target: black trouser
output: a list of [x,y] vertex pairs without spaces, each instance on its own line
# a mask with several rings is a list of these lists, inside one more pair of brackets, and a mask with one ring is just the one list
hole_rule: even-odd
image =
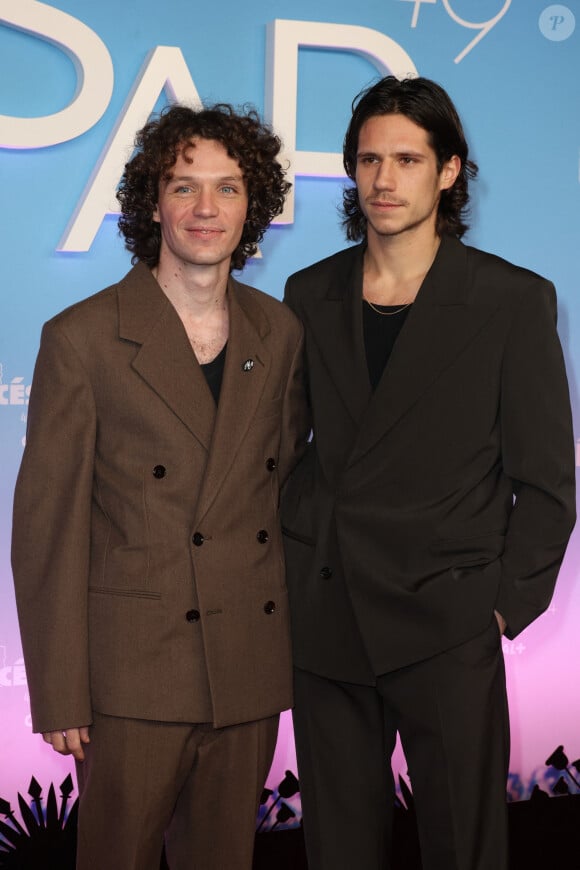
[[504,665],[499,632],[495,618],[487,630],[472,640],[430,659],[381,676],[372,687],[336,682],[296,669],[294,724],[309,870],[386,870],[390,865],[389,859],[394,799],[394,783],[389,761],[398,730],[406,758],[417,815],[423,870],[508,870],[506,784],[509,759],[509,730]]

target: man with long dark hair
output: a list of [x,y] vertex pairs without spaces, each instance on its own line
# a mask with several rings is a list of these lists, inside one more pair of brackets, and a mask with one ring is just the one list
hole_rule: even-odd
[[406,757],[418,823],[423,870],[507,870],[506,780],[509,757],[509,732],[501,636],[513,638],[547,607],[575,518],[573,441],[567,381],[555,323],[556,303],[553,285],[537,275],[460,242],[467,227],[468,183],[476,174],[457,112],[443,88],[424,77],[400,81],[389,75],[357,97],[344,144],[344,166],[352,182],[343,195],[346,238],[358,243],[290,277],[284,298],[305,326],[314,441],[286,488],[283,510],[295,660],[295,728],[309,870],[383,870],[389,863],[394,784],[389,761],[398,731]]
[[251,870],[257,806],[275,747],[279,712],[291,705],[290,647],[277,492],[299,454],[306,435],[299,322],[283,304],[231,277],[253,253],[273,217],[281,212],[288,185],[277,159],[281,143],[252,110],[239,114],[225,104],[198,110],[175,105],[147,124],[137,135],[135,156],[127,163],[118,194],[122,209],[120,227],[135,267],[118,283],[64,311],[45,325],[31,392],[26,447],[15,493],[13,567],[34,727],[57,752],[74,755],[80,786],[77,870],[159,870],[164,835],[171,870]]

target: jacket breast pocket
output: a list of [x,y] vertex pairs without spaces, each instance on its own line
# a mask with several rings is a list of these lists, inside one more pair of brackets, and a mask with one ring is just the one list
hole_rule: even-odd
[[265,419],[278,416],[281,414],[282,406],[282,396],[274,398],[266,398],[261,400],[254,416],[254,420]]

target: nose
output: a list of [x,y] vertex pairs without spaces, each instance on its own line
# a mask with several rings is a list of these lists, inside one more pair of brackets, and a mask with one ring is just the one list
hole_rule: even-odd
[[377,169],[374,181],[374,187],[378,190],[393,190],[396,184],[394,169],[391,161],[383,160],[377,164]]
[[216,198],[213,190],[209,187],[202,187],[195,202],[195,214],[206,217],[216,215],[218,210]]

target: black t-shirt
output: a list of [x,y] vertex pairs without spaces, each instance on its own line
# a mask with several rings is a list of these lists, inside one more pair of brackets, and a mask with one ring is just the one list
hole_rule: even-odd
[[374,391],[380,380],[391,354],[397,338],[411,308],[411,304],[405,307],[399,306],[393,306],[371,305],[363,299],[363,332],[367,363],[371,385]]
[[217,406],[218,405],[225,363],[227,345],[227,341],[223,348],[218,355],[210,362],[205,364],[201,364],[201,368],[214,399]]

